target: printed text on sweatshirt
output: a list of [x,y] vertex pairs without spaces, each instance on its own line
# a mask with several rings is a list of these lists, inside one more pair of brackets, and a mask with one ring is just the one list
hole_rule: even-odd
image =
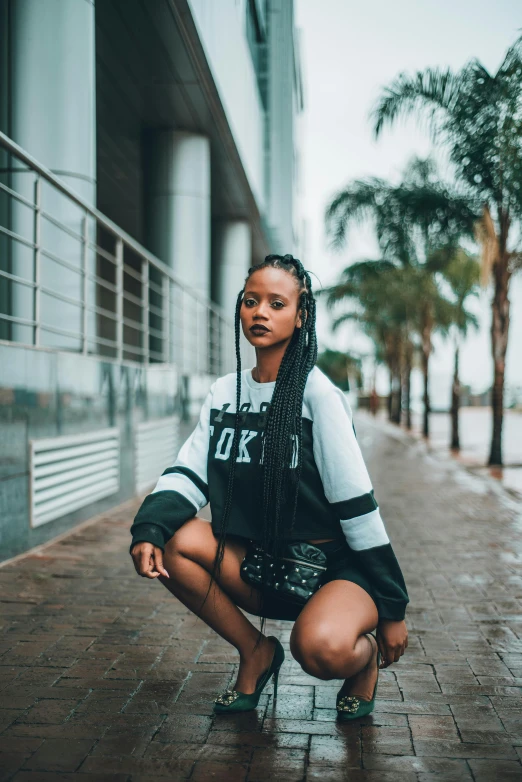
[[[352,420],[352,413],[347,396],[315,365],[308,376],[304,394],[302,414],[302,464],[295,527],[284,531],[285,539],[304,540],[327,538],[345,539],[357,556],[360,566],[369,577],[376,597],[380,618],[403,619],[409,598],[402,573],[386,531],[356,436]],[[161,548],[184,523],[210,502],[213,530],[217,535],[226,493],[236,407],[236,372],[219,378],[213,383],[204,401],[196,427],[182,446],[174,463],[164,471],[152,492],[144,500],[131,526],[132,544],[146,540]],[[260,464],[263,458],[263,427],[276,382],[260,383],[254,381],[251,368],[241,371],[241,429],[234,484],[233,503],[228,522],[228,532],[256,540],[262,540]],[[294,442],[293,467],[298,444]]]

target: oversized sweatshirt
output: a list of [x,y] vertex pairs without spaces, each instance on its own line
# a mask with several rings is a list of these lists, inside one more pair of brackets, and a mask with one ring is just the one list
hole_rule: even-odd
[[[403,620],[409,599],[402,573],[385,528],[367,469],[356,437],[351,408],[346,395],[315,365],[307,377],[302,408],[302,463],[294,528],[283,531],[286,540],[344,539],[355,553],[358,564],[370,580],[380,618]],[[210,502],[213,530],[217,536],[226,495],[236,411],[236,373],[232,372],[219,378],[212,384],[203,404],[197,425],[182,446],[174,463],[163,472],[152,492],[144,500],[131,526],[132,546],[139,541],[147,541],[164,549],[165,544],[184,523]],[[241,425],[231,510],[226,532],[258,541],[262,540],[262,470],[264,425],[276,381],[261,383],[254,381],[251,368],[242,370],[240,407]],[[294,435],[292,466],[296,465],[298,444]]]

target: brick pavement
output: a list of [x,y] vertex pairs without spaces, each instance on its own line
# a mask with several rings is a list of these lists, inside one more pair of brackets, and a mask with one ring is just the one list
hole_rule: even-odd
[[[335,694],[341,682],[323,682],[306,675],[288,653],[280,676],[278,704],[273,706],[270,684],[256,711],[240,715],[212,715],[212,698],[233,680],[238,654],[170,595],[159,582],[137,577],[128,554],[128,529],[137,501],[62,539],[0,568],[0,781],[142,782],[168,780],[251,782],[276,780],[396,782],[522,780],[522,516],[520,506],[484,481],[426,452],[425,446],[388,425],[376,424],[361,415],[355,422],[392,543],[403,568],[411,599],[407,612],[410,645],[401,660],[380,673],[379,694],[374,713],[350,725],[335,724]],[[271,621],[267,632],[278,634],[287,650],[291,623]]]

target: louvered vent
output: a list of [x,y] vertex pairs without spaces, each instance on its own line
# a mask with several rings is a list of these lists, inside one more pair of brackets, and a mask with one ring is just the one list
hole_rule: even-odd
[[177,455],[180,445],[179,441],[180,433],[180,419],[178,415],[138,424],[136,428],[135,439],[135,463],[136,491],[139,495],[149,488],[153,488],[159,477],[167,467],[172,465]]
[[83,434],[31,440],[30,445],[31,527],[36,527],[69,513],[102,498],[115,493],[119,490],[119,431],[116,427]]

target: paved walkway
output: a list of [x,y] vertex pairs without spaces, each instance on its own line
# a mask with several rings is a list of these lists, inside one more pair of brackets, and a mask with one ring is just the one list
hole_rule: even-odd
[[[387,527],[412,597],[407,612],[410,645],[401,660],[380,673],[379,695],[374,713],[348,726],[335,723],[335,694],[341,682],[322,682],[304,674],[289,652],[280,677],[278,704],[273,707],[270,687],[254,713],[212,717],[212,698],[233,680],[237,655],[157,583],[136,576],[128,552],[130,522],[138,501],[39,551],[0,568],[0,761],[0,781],[149,782],[153,780],[252,782],[275,780],[397,782],[522,780],[522,514],[513,501],[459,467],[427,454],[424,445],[387,426],[377,425],[361,415],[355,422]],[[268,632],[278,633],[287,650],[291,623],[270,622]]]

